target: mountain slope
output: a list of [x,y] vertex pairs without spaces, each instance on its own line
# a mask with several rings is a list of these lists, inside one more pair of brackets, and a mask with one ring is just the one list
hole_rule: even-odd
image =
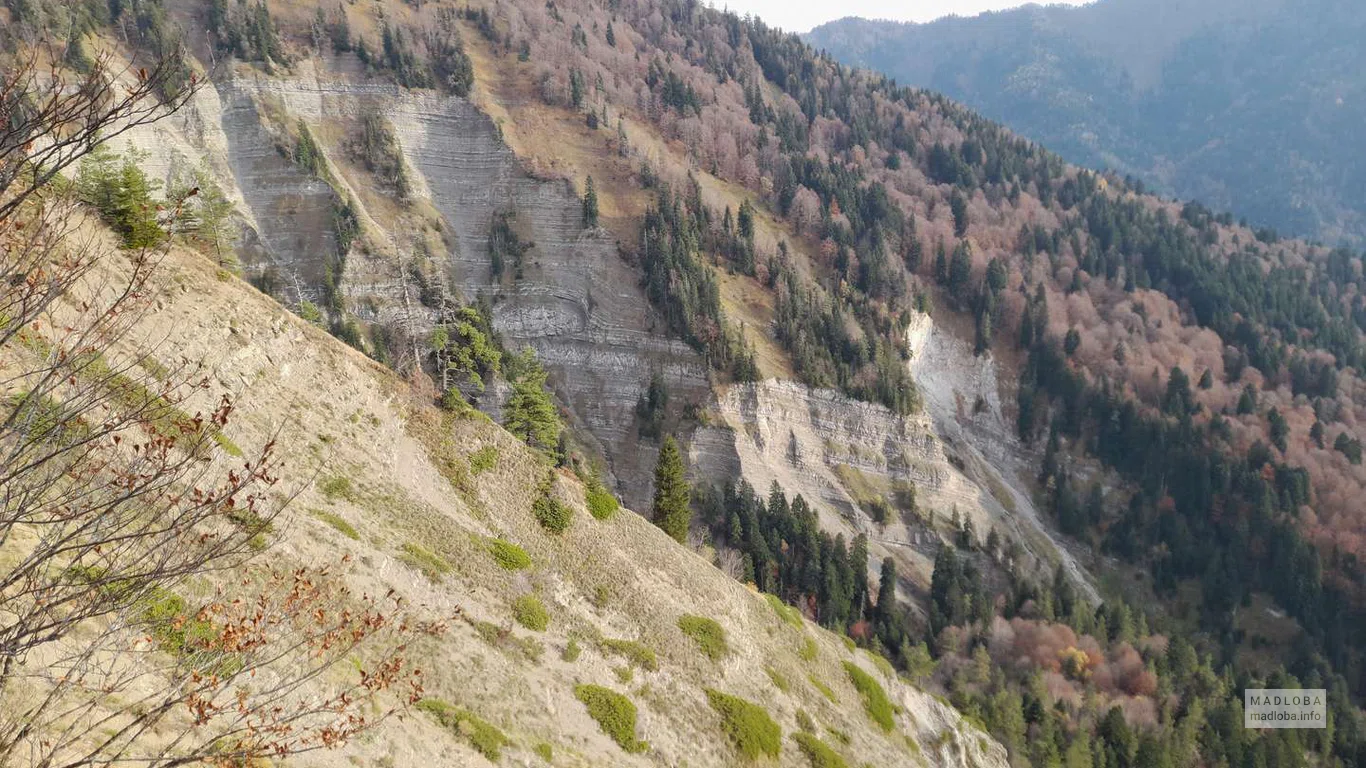
[[[554,765],[727,765],[734,755],[703,689],[711,687],[761,703],[788,735],[810,722],[850,760],[954,766],[1003,766],[1004,751],[945,705],[884,673],[870,656],[814,625],[786,620],[765,600],[626,509],[603,521],[586,513],[582,483],[482,416],[442,413],[406,382],[216,267],[200,253],[177,248],[160,265],[153,285],[155,308],[133,329],[125,348],[106,350],[111,360],[152,348],[151,370],[171,369],[184,359],[202,362],[208,385],[184,407],[210,407],[222,393],[233,397],[237,414],[224,433],[230,442],[249,448],[275,438],[284,469],[272,499],[291,498],[258,560],[283,570],[328,564],[358,594],[395,592],[424,617],[456,616],[445,636],[421,639],[410,653],[425,672],[425,695],[471,712],[503,733],[503,760],[532,761],[549,744]],[[487,764],[465,731],[445,728],[425,712],[413,711],[337,751],[323,750],[290,760],[298,765],[338,765],[368,760],[400,764]],[[581,684],[599,684],[629,695],[640,709],[637,736],[650,744],[644,754],[627,754],[600,730],[573,692]],[[879,680],[899,707],[896,728],[886,733],[868,717],[843,663],[852,661]],[[715,619],[725,631],[727,655],[712,661],[678,628],[679,618],[691,614]],[[570,528],[556,536],[538,524],[531,505],[545,487],[572,510]],[[548,613],[548,627],[530,629],[516,621],[518,600],[535,594]],[[514,571],[501,566],[492,547],[501,541],[522,547],[530,563]],[[178,586],[188,595],[209,595],[225,575],[204,574]],[[784,736],[779,764],[804,764],[798,745]],[[91,281],[117,283],[125,266],[112,259]],[[612,640],[638,641],[642,655],[610,648]],[[311,683],[320,696],[330,682],[325,678]],[[834,690],[828,699],[812,681]]]
[[[148,153],[135,163],[177,184],[188,169],[236,204],[231,242],[200,246],[294,311],[415,383],[416,400],[464,413],[463,401],[514,427],[545,456],[544,472],[515,475],[516,493],[470,513],[491,531],[508,503],[518,536],[549,461],[605,481],[637,509],[646,509],[656,451],[667,434],[685,442],[695,501],[688,546],[704,558],[663,562],[645,581],[688,579],[686,563],[709,561],[885,658],[985,723],[1019,763],[1123,764],[1136,754],[1218,763],[1312,751],[1352,761],[1366,743],[1348,691],[1360,689],[1362,518],[1353,502],[1366,486],[1360,461],[1363,298],[1360,255],[1257,234],[1201,207],[1158,200],[1116,177],[1084,171],[942,97],[839,66],[790,36],[688,2],[388,4],[324,8],[145,0],[89,35],[89,46],[148,45],[160,11],[179,23],[195,62],[220,61],[204,90],[178,115],[119,143]],[[1196,741],[1191,735],[1235,720],[1240,684],[1324,680],[1339,727],[1332,743],[1267,732]],[[477,559],[455,531],[417,528],[386,545],[417,565]],[[455,431],[470,447],[418,440],[462,488],[459,466],[488,436]],[[535,364],[514,351],[524,343],[545,360],[559,404],[546,402]],[[382,459],[393,434],[363,433],[363,450]],[[560,473],[555,492],[578,504],[579,484]],[[350,504],[329,468],[332,503]],[[552,572],[577,573],[572,552]],[[521,423],[532,400],[538,424]],[[656,634],[678,626],[654,617]]]
[[923,25],[846,19],[817,27],[806,39],[845,62],[876,68],[905,83],[942,92],[1081,164],[1131,174],[1162,193],[1200,201],[1260,225],[1332,243],[1360,243],[1366,234],[1366,199],[1360,193],[1366,162],[1351,144],[1351,126],[1360,122],[1366,98],[1359,39],[1366,21],[1358,5],[1330,0],[1310,2],[1199,3],[1105,0],[1078,8],[1033,6],[971,18],[951,18]]

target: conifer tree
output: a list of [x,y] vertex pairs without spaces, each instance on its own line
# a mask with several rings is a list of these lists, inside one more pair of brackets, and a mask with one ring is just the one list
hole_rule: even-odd
[[655,523],[678,542],[683,543],[688,535],[691,513],[689,505],[690,499],[689,487],[685,478],[681,453],[675,440],[671,435],[664,439],[659,455],[655,473],[655,491],[653,501],[653,518]]
[[598,226],[598,202],[593,179],[589,176],[586,182],[585,194],[583,200],[583,214],[582,216],[584,228],[592,228]]
[[513,383],[513,392],[506,405],[504,425],[509,431],[532,446],[552,454],[556,451],[562,426],[556,409],[545,387],[546,375],[528,347],[514,366],[521,371]]

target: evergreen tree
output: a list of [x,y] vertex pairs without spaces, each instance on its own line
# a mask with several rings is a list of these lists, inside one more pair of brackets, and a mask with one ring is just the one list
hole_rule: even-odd
[[598,224],[598,201],[593,179],[590,175],[586,181],[585,193],[582,204],[582,223],[584,228],[595,228]]
[[689,487],[685,478],[682,456],[676,441],[672,436],[667,436],[661,446],[655,472],[655,489],[653,501],[653,518],[655,523],[678,542],[683,543],[688,535],[691,515]]
[[514,365],[519,374],[514,380],[513,391],[505,407],[504,426],[512,433],[534,447],[554,455],[559,444],[559,438],[562,427],[558,413],[545,387],[546,374],[528,346]]
[[951,210],[954,221],[955,235],[961,238],[966,234],[969,226],[969,219],[966,200],[959,191],[955,190],[951,196],[950,202]]
[[610,20],[606,28],[605,39],[608,45],[614,47],[616,46],[616,39],[612,22],[611,24]]

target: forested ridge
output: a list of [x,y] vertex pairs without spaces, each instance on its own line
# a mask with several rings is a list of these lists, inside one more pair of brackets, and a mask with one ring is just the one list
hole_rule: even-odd
[[1354,3],[1331,0],[1182,3],[1176,0],[1105,0],[1080,7],[1042,4],[921,24],[847,18],[819,26],[804,37],[846,63],[876,69],[909,84],[942,92],[1085,166],[1130,172],[1170,195],[1203,201],[1265,226],[1330,243],[1349,242],[1359,246],[1366,231],[1360,179],[1363,158],[1348,139],[1361,117],[1363,80],[1359,44],[1364,19]]

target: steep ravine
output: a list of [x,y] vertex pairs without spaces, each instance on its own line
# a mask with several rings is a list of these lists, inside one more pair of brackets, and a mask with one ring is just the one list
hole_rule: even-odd
[[967,342],[937,327],[929,315],[915,314],[906,334],[912,356],[909,365],[936,433],[955,451],[969,477],[1007,499],[992,499],[1014,539],[1050,569],[1060,563],[1078,587],[1095,604],[1101,599],[1089,575],[1063,543],[1043,522],[1021,477],[1031,472],[1024,448],[1003,417],[996,366],[990,355],[975,356]]

